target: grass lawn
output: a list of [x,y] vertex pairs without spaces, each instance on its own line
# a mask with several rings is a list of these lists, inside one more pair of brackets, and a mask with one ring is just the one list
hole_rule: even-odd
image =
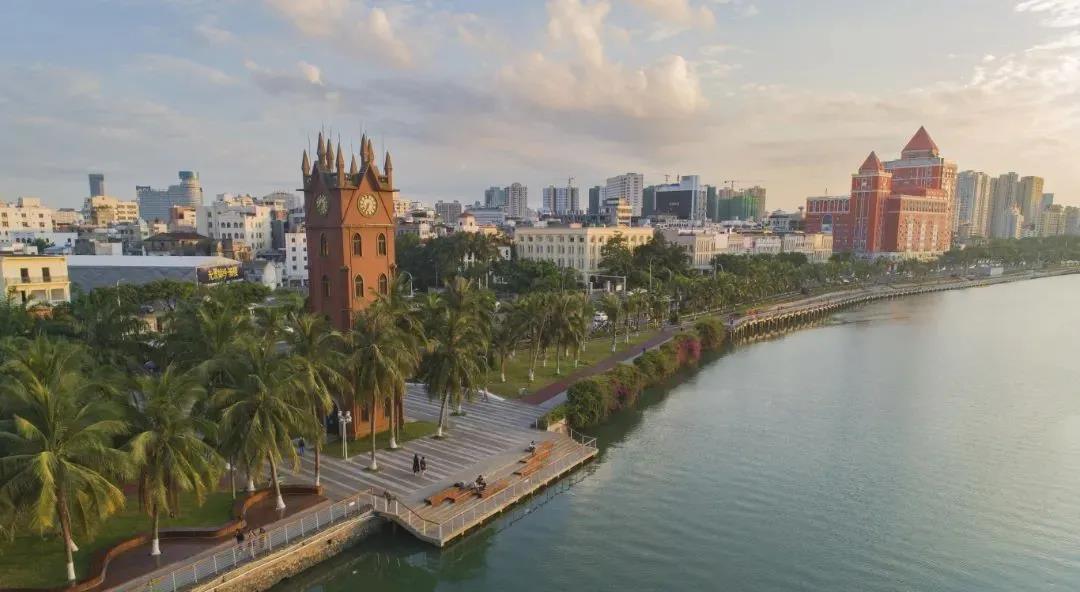
[[[12,540],[0,540],[0,587],[15,588],[24,587],[45,588],[65,585],[65,555],[59,532],[54,535],[41,536],[34,534],[19,535]],[[149,519],[140,509],[137,499],[129,498],[124,509],[107,520],[98,530],[91,541],[77,536],[75,540],[80,549],[75,555],[77,578],[85,578],[92,558],[97,552],[120,541],[150,530]],[[161,529],[173,527],[215,526],[230,521],[233,501],[228,491],[210,494],[202,507],[196,506],[193,495],[181,495],[181,514],[173,519],[162,517]]]
[[[437,424],[425,421],[414,421],[406,423],[398,436],[397,442],[399,445],[405,442],[434,434],[437,429]],[[371,439],[369,435],[348,442],[348,449],[350,458],[363,453],[369,453],[371,449]],[[338,458],[342,458],[342,452],[340,440],[328,442],[324,450],[325,454]],[[389,444],[389,432],[385,431],[375,435],[377,450],[386,449]]]
[[[531,364],[531,350],[519,349],[516,356],[507,360],[506,367],[506,383],[501,382],[499,368],[494,368],[488,378],[487,388],[497,395],[508,398],[517,398],[521,396],[520,389],[525,388],[527,394],[565,377],[575,371],[573,358],[562,360],[561,376],[555,374],[556,365],[553,351],[549,355],[547,367],[543,366],[542,357],[537,363],[534,382],[530,384],[528,380],[528,371]],[[610,336],[602,338],[590,340],[582,351],[578,368],[590,366],[612,355]],[[657,335],[658,330],[650,329],[638,334],[632,334],[628,345],[621,331],[618,336],[617,353],[638,348],[640,344]]]

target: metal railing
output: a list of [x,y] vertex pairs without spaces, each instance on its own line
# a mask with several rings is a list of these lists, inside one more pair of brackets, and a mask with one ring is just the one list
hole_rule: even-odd
[[369,492],[362,492],[314,512],[308,513],[297,519],[263,533],[248,535],[244,542],[205,557],[200,557],[161,575],[135,578],[111,589],[118,592],[173,592],[208,580],[302,540],[329,527],[367,512],[366,503],[374,496]]

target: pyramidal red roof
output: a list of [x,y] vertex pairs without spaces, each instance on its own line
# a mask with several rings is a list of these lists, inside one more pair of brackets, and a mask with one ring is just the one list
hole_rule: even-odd
[[915,134],[902,151],[903,153],[914,152],[926,152],[936,156],[939,152],[938,147],[932,139],[924,127],[920,126],[919,130]]
[[860,173],[864,172],[883,171],[884,167],[874,151],[872,151],[859,169]]

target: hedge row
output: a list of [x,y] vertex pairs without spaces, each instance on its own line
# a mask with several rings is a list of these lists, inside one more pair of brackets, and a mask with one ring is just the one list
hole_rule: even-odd
[[565,418],[575,427],[586,427],[603,421],[615,411],[633,405],[639,395],[647,388],[656,385],[680,371],[697,365],[704,352],[718,350],[725,343],[726,333],[722,320],[713,318],[698,320],[692,330],[678,334],[670,341],[657,348],[646,352],[634,360],[633,364],[620,364],[605,373],[579,381],[570,387],[567,393],[567,403],[550,410],[543,420],[549,423]]

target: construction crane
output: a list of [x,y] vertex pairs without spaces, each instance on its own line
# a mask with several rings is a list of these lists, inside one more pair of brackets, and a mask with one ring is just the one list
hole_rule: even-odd
[[751,183],[764,182],[764,179],[734,179],[730,180],[725,180],[721,182],[724,184],[730,184],[730,190],[734,193],[736,183]]

